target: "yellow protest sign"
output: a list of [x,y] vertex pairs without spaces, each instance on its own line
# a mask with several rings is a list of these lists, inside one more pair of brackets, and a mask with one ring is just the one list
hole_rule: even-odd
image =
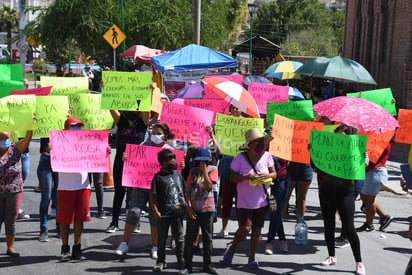
[[126,110],[151,111],[151,102],[152,90],[151,85],[152,81],[152,77],[151,73],[145,72],[127,72],[107,71],[103,71],[102,76],[103,83],[101,105],[101,109],[110,110]]
[[14,95],[12,96],[8,96],[0,99],[0,132],[11,131],[21,131],[33,130],[37,127],[33,116],[35,112],[36,101],[34,95]]
[[238,147],[245,143],[245,132],[252,128],[258,128],[263,134],[263,126],[264,122],[263,119],[251,118],[235,117],[221,114],[217,112],[215,123],[215,135],[224,155],[235,156],[238,152],[239,154]]
[[64,123],[67,118],[69,114],[69,107],[68,100],[67,96],[36,96],[36,108],[37,124],[37,128],[34,132],[34,137],[44,138],[49,136],[49,130],[60,130],[64,129]]
[[115,49],[124,41],[126,37],[124,33],[114,24],[103,36],[104,39]]
[[51,90],[50,95],[65,95],[81,93],[88,93],[88,78],[84,77],[51,77],[41,76],[40,83],[42,87],[53,86]]
[[73,94],[69,96],[69,103],[71,111],[73,116],[79,119],[86,125],[82,128],[85,130],[104,130],[111,129],[113,125],[113,119],[109,111],[100,109],[101,101],[101,94]]

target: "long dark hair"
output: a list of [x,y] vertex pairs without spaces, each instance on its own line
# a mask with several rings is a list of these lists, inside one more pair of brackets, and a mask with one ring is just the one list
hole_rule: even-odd
[[156,123],[155,125],[154,123],[153,129],[156,128],[158,128],[162,130],[164,134],[164,139],[165,141],[169,139],[173,139],[175,135],[172,133],[171,132],[167,124],[163,123]]

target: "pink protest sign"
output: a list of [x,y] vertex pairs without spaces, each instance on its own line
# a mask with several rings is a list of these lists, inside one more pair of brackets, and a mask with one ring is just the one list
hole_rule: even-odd
[[108,147],[108,131],[88,130],[50,130],[49,133],[51,148],[50,157],[51,155],[51,167],[54,172],[109,172],[109,167],[107,159],[108,155],[107,149]]
[[48,87],[35,88],[31,89],[17,90],[10,92],[9,96],[10,95],[26,95],[33,94],[37,96],[49,96],[52,88],[52,86],[48,86]]
[[288,95],[289,87],[262,83],[250,82],[248,87],[248,91],[254,98],[258,106],[258,109],[261,114],[266,114],[266,108],[267,102],[284,102],[288,101]]
[[169,127],[173,134],[175,134],[175,139],[190,143],[199,146],[207,146],[208,142],[209,134],[205,129],[206,126],[211,125],[214,117],[213,111],[201,109],[185,105],[168,102],[163,102],[162,112],[161,113],[160,122],[166,123]]
[[[215,113],[220,113],[224,114],[229,108],[229,104],[226,100],[218,101],[210,99],[185,99],[183,104],[190,106],[198,108],[212,111]],[[214,118],[213,121],[214,123]]]
[[[127,160],[124,161],[123,171],[122,178],[122,186],[129,187],[134,187],[146,189],[150,189],[153,177],[156,173],[160,171],[160,165],[158,162],[157,157],[157,153],[165,149],[151,146],[139,145],[127,144],[125,152],[127,156]],[[170,150],[175,153],[177,162],[180,166],[184,159],[184,152],[179,150]]]

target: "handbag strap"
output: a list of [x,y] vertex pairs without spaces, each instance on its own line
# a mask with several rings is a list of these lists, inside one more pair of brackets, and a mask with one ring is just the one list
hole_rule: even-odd
[[[256,174],[258,174],[258,173],[251,161],[247,153],[248,152],[244,152],[244,154],[250,165],[253,169]],[[266,196],[268,196],[269,195],[267,191],[267,190],[263,184],[262,187],[264,191]]]

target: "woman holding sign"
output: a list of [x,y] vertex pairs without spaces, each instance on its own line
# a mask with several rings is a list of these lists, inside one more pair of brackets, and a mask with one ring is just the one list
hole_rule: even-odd
[[23,183],[22,174],[21,155],[29,146],[34,131],[27,131],[25,138],[14,144],[11,143],[11,134],[8,132],[0,132],[0,225],[4,222],[5,226],[7,249],[6,254],[12,257],[19,257],[20,255],[14,248],[16,220],[21,201],[23,194]]

